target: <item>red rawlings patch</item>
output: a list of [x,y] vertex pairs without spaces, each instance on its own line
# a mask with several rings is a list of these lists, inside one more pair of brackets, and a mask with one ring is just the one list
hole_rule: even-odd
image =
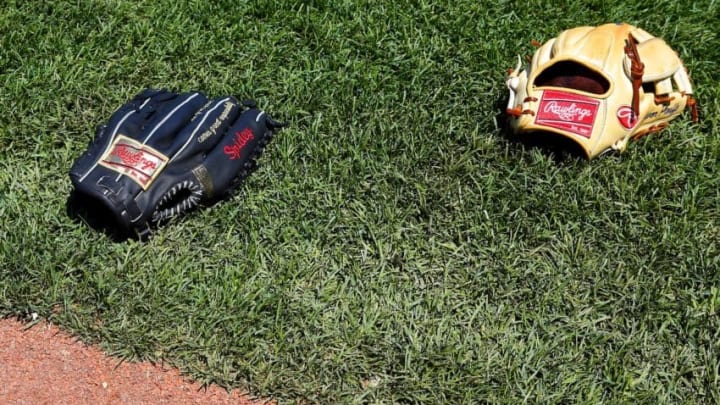
[[99,161],[100,164],[117,172],[126,175],[132,179],[145,189],[150,185],[168,161],[167,157],[154,149],[133,139],[120,135],[113,142],[111,146]]
[[241,131],[237,131],[233,143],[230,145],[226,145],[223,150],[226,155],[232,160],[240,158],[242,151],[247,144],[249,142],[255,138],[253,132],[248,128],[246,128]]
[[535,124],[550,127],[566,131],[587,138],[591,137],[600,102],[592,98],[562,91],[546,90],[543,94],[536,116]]
[[638,121],[637,115],[634,112],[630,106],[621,106],[617,111],[616,115],[621,125],[627,129],[631,129],[635,126]]

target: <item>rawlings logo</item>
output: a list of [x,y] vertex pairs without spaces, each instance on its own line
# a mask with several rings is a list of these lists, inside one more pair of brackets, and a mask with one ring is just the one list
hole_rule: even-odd
[[617,111],[616,115],[621,125],[627,129],[631,129],[638,123],[638,118],[630,106],[622,106]]
[[117,144],[111,155],[111,160],[116,157],[121,164],[132,167],[137,167],[143,171],[154,171],[157,167],[157,162],[146,157],[142,150],[138,150],[127,144]]
[[537,114],[535,120],[535,124],[546,127],[557,129],[587,138],[591,137],[593,130],[595,120],[599,110],[600,102],[592,98],[567,92],[551,90],[546,90],[541,98]]
[[224,153],[232,160],[240,158],[242,151],[247,144],[247,143],[256,138],[252,132],[249,128],[246,128],[241,131],[237,131],[232,145],[226,145],[224,148]]
[[146,189],[160,172],[169,159],[164,155],[150,147],[126,136],[120,135],[113,142],[110,147],[99,161],[100,164],[114,171],[127,176]]
[[559,103],[556,101],[551,101],[546,104],[543,111],[547,113],[555,114],[558,118],[564,121],[582,121],[593,113],[590,109],[577,106],[575,102],[568,105]]

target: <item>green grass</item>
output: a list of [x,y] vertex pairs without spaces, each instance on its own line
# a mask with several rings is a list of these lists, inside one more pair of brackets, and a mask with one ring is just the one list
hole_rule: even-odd
[[[672,403],[720,403],[720,181],[718,2],[653,1],[505,2],[467,1],[140,1],[5,1],[0,14],[0,316],[28,317],[34,312],[121,358],[172,363],[200,382],[245,389],[286,402],[353,403]],[[68,217],[65,206],[71,187],[67,172],[98,126],[123,102],[147,86],[253,98],[278,119],[289,122],[260,160],[261,166],[231,201],[163,227],[148,243],[117,243]],[[518,55],[532,54],[531,39],[546,40],[565,28],[620,20],[632,23],[666,39],[680,54],[692,74],[704,119],[698,126],[677,119],[668,130],[630,145],[629,152],[587,162],[574,159],[558,162],[545,152],[511,141],[495,119],[506,96],[505,73]]]

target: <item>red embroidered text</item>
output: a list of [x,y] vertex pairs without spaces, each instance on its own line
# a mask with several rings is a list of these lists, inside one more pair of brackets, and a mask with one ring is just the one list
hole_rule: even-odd
[[228,155],[231,160],[240,158],[242,150],[247,144],[249,142],[255,138],[253,132],[248,128],[241,131],[236,132],[234,141],[232,145],[226,145],[224,148],[224,153]]

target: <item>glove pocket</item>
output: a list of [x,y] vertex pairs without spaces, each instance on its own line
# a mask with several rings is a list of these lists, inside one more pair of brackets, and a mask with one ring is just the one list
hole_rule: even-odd
[[158,224],[165,221],[185,214],[193,210],[199,206],[204,196],[204,191],[200,183],[193,179],[191,174],[187,172],[179,173],[168,172],[153,188],[138,198],[138,202],[142,205],[147,207],[146,216],[146,220],[153,224]]

